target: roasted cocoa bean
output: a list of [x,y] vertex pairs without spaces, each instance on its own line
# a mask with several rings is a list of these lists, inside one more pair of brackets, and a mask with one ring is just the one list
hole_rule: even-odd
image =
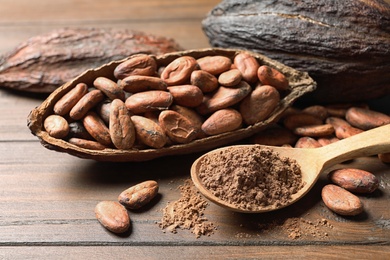
[[346,168],[342,169],[332,170],[328,175],[328,178],[335,184],[351,192],[360,193],[371,193],[375,191],[379,186],[379,182],[375,175],[369,172],[360,169],[350,168]]
[[75,105],[71,110],[69,113],[70,117],[75,120],[79,120],[83,118],[86,114],[89,111],[104,99],[104,95],[101,90],[96,90],[96,89],[89,92],[82,97]]
[[141,114],[146,112],[160,110],[164,110],[169,108],[173,101],[173,97],[169,92],[157,90],[152,90],[136,93],[127,98],[125,102],[126,106],[132,113],[137,114]]
[[179,85],[175,86],[172,86],[168,87],[169,92],[170,92],[173,97],[173,101],[175,104],[187,107],[196,107],[200,105],[202,103],[203,99],[203,92],[197,86],[191,85]]
[[345,125],[343,126],[339,126],[335,128],[335,133],[336,137],[340,139],[344,139],[357,134],[364,132],[363,130],[351,126]]
[[135,115],[131,117],[131,118],[135,128],[136,134],[136,139],[142,143],[150,147],[155,148],[162,148],[167,142],[167,137],[164,132],[164,131],[157,123],[152,120],[145,117]]
[[258,72],[259,64],[254,57],[252,57],[249,53],[243,52],[238,54],[237,54],[234,59],[234,66],[241,72],[243,79],[249,83],[254,83],[258,81],[258,77],[257,72]]
[[219,75],[218,80],[219,84],[223,86],[230,87],[236,86],[242,80],[242,76],[241,72],[237,69],[231,69],[229,70],[224,72]]
[[144,206],[150,202],[158,193],[159,187],[157,181],[150,180],[138,184],[131,187],[123,191],[118,197],[118,201],[128,209],[138,209]]
[[165,110],[160,113],[159,118],[159,123],[164,130],[167,136],[175,143],[181,143],[181,144],[190,142],[196,138],[200,129],[193,125],[191,121],[182,115],[174,111],[170,110]]
[[316,148],[321,147],[321,144],[315,139],[311,137],[302,137],[298,139],[294,147],[297,148]]
[[318,105],[313,105],[308,107],[307,107],[302,110],[303,113],[311,114],[312,115],[318,118],[319,118],[324,121],[329,116],[328,111],[324,106]]
[[332,184],[327,184],[329,185],[324,186],[321,193],[322,199],[325,205],[331,210],[338,214],[348,216],[354,216],[359,214],[363,212],[364,208],[362,203],[359,198],[343,188]]
[[110,146],[112,142],[111,141],[110,133],[108,128],[103,121],[95,112],[91,111],[87,113],[83,119],[83,124],[85,128],[92,137],[96,140],[102,144],[106,146]]
[[49,115],[44,121],[44,127],[50,136],[61,139],[67,136],[69,132],[69,125],[66,119],[61,116],[57,115]]
[[116,148],[126,150],[132,148],[135,141],[135,129],[131,117],[130,113],[127,109],[123,101],[119,99],[114,99],[111,104],[109,126],[109,131],[112,142]]
[[258,72],[258,77],[260,81],[263,85],[268,85],[272,86],[278,90],[281,91],[287,90],[289,88],[289,84],[287,79],[286,78],[282,73],[275,69],[265,65],[263,65],[259,67]]
[[132,75],[125,78],[120,81],[120,86],[124,91],[132,93],[136,93],[151,90],[167,90],[167,85],[165,81],[163,79],[156,77],[140,75]]
[[263,86],[257,86],[248,96],[244,98],[240,105],[240,112],[242,115],[244,122],[249,125],[252,125],[261,121],[267,118],[275,109],[279,103],[280,99],[279,92],[272,86],[265,85]]
[[157,64],[155,60],[155,59],[148,55],[136,55],[118,65],[115,69],[114,72],[114,76],[118,79],[123,79],[129,76],[136,75],[149,76],[153,76],[156,74],[157,68]]
[[239,129],[242,125],[243,120],[241,114],[237,110],[229,108],[230,109],[222,109],[215,112],[202,124],[201,128],[204,133],[208,135],[215,135],[232,131]]
[[124,233],[129,229],[130,225],[130,218],[126,209],[123,205],[118,202],[114,201],[101,201],[96,205],[95,210],[95,215],[98,220],[105,228],[114,233]]
[[216,75],[220,74],[230,69],[232,62],[228,57],[215,55],[217,56],[207,56],[197,59],[197,62],[201,70],[203,70],[211,74]]
[[218,88],[218,82],[217,78],[213,75],[205,71],[201,70],[196,70],[191,73],[191,75],[190,80],[191,84],[196,86],[200,88],[204,94],[205,93],[212,92]]
[[371,110],[366,108],[353,107],[349,109],[348,109],[345,116],[346,120],[353,126],[363,130],[367,130],[378,127],[383,125],[390,124],[390,116],[386,115],[386,114]]
[[53,108],[54,113],[63,116],[69,113],[70,111],[81,98],[87,93],[88,89],[87,85],[84,83],[79,83],[71,90],[67,93],[60,99],[57,101]]
[[321,125],[314,125],[298,127],[293,130],[294,134],[302,136],[317,137],[321,137],[328,136],[334,133],[335,129],[334,128],[331,124],[323,124]]
[[197,62],[193,57],[189,56],[184,56],[176,59],[169,64],[165,67],[161,74],[161,78],[169,85],[179,85],[184,83],[190,78],[191,74],[196,68],[198,66]]
[[117,85],[117,83],[107,78],[103,77],[98,77],[94,80],[93,84],[96,88],[101,90],[110,100],[119,99],[123,101],[125,100],[125,94],[123,90]]

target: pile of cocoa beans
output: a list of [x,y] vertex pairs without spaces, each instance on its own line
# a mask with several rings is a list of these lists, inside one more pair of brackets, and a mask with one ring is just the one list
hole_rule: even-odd
[[289,83],[285,76],[276,69],[261,64],[249,53],[239,52],[232,58],[221,55],[207,56],[196,59],[190,56],[179,56],[165,66],[158,67],[156,59],[149,55],[136,55],[121,63],[115,68],[113,78],[98,76],[94,79],[92,87],[82,82],[78,84],[55,103],[52,113],[44,121],[44,127],[51,137],[65,140],[74,145],[88,149],[101,150],[108,148],[124,150],[133,149],[157,149],[175,144],[186,144],[198,139],[240,129],[266,119],[277,107],[281,98],[289,91]]
[[[286,110],[280,121],[252,137],[252,142],[265,145],[283,146],[287,146],[299,148],[314,148],[326,145],[379,126],[390,124],[390,116],[377,111],[371,110],[367,104],[341,104],[328,106],[316,105],[298,109],[293,107]],[[364,208],[360,198],[353,193],[361,194],[374,192],[378,187],[378,180],[374,174],[360,169],[350,168],[332,170],[328,175],[329,179],[332,183],[323,187],[322,194],[322,200],[327,207],[338,214],[343,215],[351,216],[360,214]],[[390,163],[390,153],[377,155],[383,163]]]

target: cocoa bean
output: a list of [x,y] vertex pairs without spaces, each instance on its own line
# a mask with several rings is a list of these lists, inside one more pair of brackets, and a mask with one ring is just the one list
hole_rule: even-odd
[[315,139],[311,137],[300,137],[297,141],[294,147],[297,148],[316,148],[321,147],[321,144]]
[[350,126],[344,125],[346,126],[339,126],[335,128],[335,133],[336,137],[340,139],[344,139],[357,134],[364,132],[363,130]]
[[67,136],[69,132],[69,125],[66,119],[61,116],[57,115],[49,115],[44,121],[44,127],[46,131],[47,131],[49,135],[55,138],[59,138],[61,139]]
[[133,145],[135,141],[135,129],[130,114],[122,100],[118,99],[114,99],[111,104],[109,126],[109,131],[112,142],[116,148],[125,150],[130,149]]
[[89,111],[104,99],[104,94],[99,90],[96,90],[96,89],[89,92],[82,97],[74,106],[70,111],[69,114],[71,118],[75,120],[79,120],[83,118],[86,114]]
[[243,79],[249,83],[254,83],[258,80],[258,76],[257,71],[258,73],[259,64],[254,57],[249,54],[250,53],[243,52],[238,54],[237,54],[234,59],[234,63],[233,65],[241,72]]
[[170,105],[171,105],[173,101],[173,97],[169,92],[157,90],[152,90],[136,93],[127,98],[125,102],[126,106],[131,112],[135,114],[139,114],[151,111],[168,109]]
[[103,150],[107,147],[100,143],[96,141],[79,138],[71,137],[73,138],[68,139],[68,142],[77,146],[85,149],[98,150]]
[[137,55],[139,56],[134,56],[128,60],[123,62],[116,67],[114,71],[114,76],[118,79],[123,79],[129,76],[135,75],[144,76],[152,76],[156,74],[157,68],[157,64],[155,60],[155,59],[148,55]]
[[216,75],[220,74],[230,69],[232,63],[230,59],[228,57],[215,55],[217,56],[207,56],[197,59],[197,62],[201,70],[203,70],[211,74]]
[[202,131],[208,135],[215,135],[232,131],[239,129],[242,125],[243,120],[241,114],[237,110],[229,108],[230,109],[222,109],[215,112],[203,123],[201,127]]
[[142,143],[150,147],[155,148],[162,148],[167,142],[167,137],[165,134],[163,129],[156,123],[153,120],[140,116],[135,115],[131,117],[131,118],[135,128],[136,134],[136,139]]
[[71,138],[77,138],[82,139],[93,140],[93,138],[87,131],[83,125],[82,122],[78,121],[73,122],[69,123],[69,132],[68,136]]
[[289,88],[289,84],[287,79],[286,78],[282,73],[275,69],[265,65],[261,65],[263,66],[260,66],[257,73],[258,73],[258,77],[260,81],[263,85],[268,85],[272,86],[278,90],[281,91],[287,90]]
[[111,141],[110,133],[108,128],[104,123],[102,119],[95,113],[95,112],[91,111],[87,113],[83,119],[83,124],[85,128],[92,137],[96,140],[102,144],[106,146],[110,146],[112,142]]
[[125,207],[118,202],[112,201],[101,201],[96,205],[95,210],[95,215],[98,220],[105,228],[114,233],[123,233],[127,231],[130,226],[130,218],[127,211]]
[[358,197],[354,195],[350,192],[338,186],[331,184],[327,184],[329,185],[324,186],[322,190],[321,196],[324,203],[328,208],[338,214],[348,216],[354,216],[359,214],[363,212],[364,208],[362,203]]
[[123,191],[118,197],[118,201],[127,208],[130,209],[138,209],[144,206],[152,200],[158,193],[158,191],[159,187],[157,182],[155,181],[150,180],[138,184],[131,187]]
[[176,59],[169,64],[165,67],[161,74],[161,78],[169,85],[179,85],[184,83],[190,78],[191,74],[195,69],[198,65],[196,59],[190,56],[184,56]]
[[252,139],[253,143],[257,144],[275,146],[281,146],[286,144],[291,145],[291,146],[295,144],[298,139],[298,137],[289,130],[287,128],[281,127],[277,125],[274,125],[255,135]]
[[146,53],[161,54],[183,49],[173,40],[165,37],[160,37],[136,31],[108,28],[104,29],[90,28],[63,28],[44,34],[35,36],[23,42],[14,49],[0,57],[0,86],[17,90],[29,92],[50,93],[60,86],[71,80],[90,68],[96,68],[111,61],[125,58],[135,53]]
[[287,128],[292,131],[298,127],[313,125],[320,125],[324,122],[321,119],[315,116],[308,114],[303,113],[300,113],[296,114],[292,114],[288,116],[285,117],[283,121],[283,125]]
[[203,99],[203,92],[197,86],[191,85],[179,85],[175,86],[172,86],[168,87],[169,92],[170,92],[173,97],[173,102],[179,105],[187,107],[196,107],[200,105],[202,103]]
[[328,175],[328,178],[335,184],[351,192],[362,193],[371,193],[375,191],[379,186],[379,182],[375,175],[367,171],[351,168],[345,168],[343,169],[339,169],[331,171]]
[[63,96],[62,98],[57,101],[53,108],[54,113],[63,116],[69,113],[70,111],[81,98],[87,93],[88,89],[87,85],[84,83],[80,83],[75,86],[75,88],[70,91]]
[[123,101],[125,100],[125,94],[121,88],[117,85],[117,83],[107,78],[103,77],[98,77],[94,80],[93,84],[96,88],[102,91],[110,100],[119,99]]
[[390,153],[381,153],[383,154],[378,154],[378,158],[384,163],[390,163]]
[[195,125],[193,125],[191,121],[182,115],[174,111],[170,110],[165,110],[160,113],[159,118],[159,123],[164,130],[166,134],[173,142],[178,143],[188,143],[195,139],[198,135],[199,129],[197,129]]
[[333,126],[330,124],[323,124],[321,125],[315,125],[298,127],[293,130],[294,134],[302,136],[317,137],[322,137],[327,136],[333,134],[335,130]]
[[190,79],[191,84],[199,87],[202,91],[204,93],[212,92],[218,88],[218,82],[217,78],[213,75],[205,71],[201,70],[196,70],[192,72]]
[[231,87],[235,86],[242,80],[242,76],[241,72],[237,69],[231,69],[229,70],[224,72],[219,75],[218,80],[219,84],[220,84],[227,87]]
[[261,121],[267,118],[275,109],[279,103],[280,99],[279,93],[274,87],[267,85],[262,86],[257,86],[248,96],[244,98],[240,105],[240,112],[242,115],[244,122],[249,125],[252,125]]
[[386,115],[386,114],[371,110],[365,108],[353,107],[349,109],[348,109],[345,116],[347,121],[348,122],[353,126],[363,130],[367,130],[378,127],[383,125],[390,124],[390,116]]
[[150,76],[138,75],[131,75],[121,80],[120,85],[121,88],[125,91],[132,93],[136,93],[151,90],[167,90],[167,85],[165,81],[160,78]]
[[303,113],[311,114],[312,115],[319,118],[324,121],[329,116],[327,108],[323,106],[319,105],[314,105],[307,107],[302,110]]

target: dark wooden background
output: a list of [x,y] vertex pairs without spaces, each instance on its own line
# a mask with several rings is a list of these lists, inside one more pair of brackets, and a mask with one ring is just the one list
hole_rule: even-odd
[[[390,167],[380,162],[376,157],[362,158],[338,167],[356,167],[373,172],[380,179],[380,189],[370,196],[360,196],[365,206],[365,213],[356,217],[341,217],[325,208],[320,198],[321,187],[327,182],[323,176],[312,191],[297,204],[277,212],[251,215],[232,213],[212,204],[206,209],[205,216],[219,227],[213,235],[197,238],[187,230],[179,230],[177,234],[163,233],[156,223],[162,218],[162,209],[170,202],[181,198],[177,189],[189,176],[189,167],[200,154],[163,158],[143,163],[103,163],[79,158],[45,149],[26,127],[26,117],[32,109],[43,101],[42,97],[7,90],[0,88],[0,259],[229,259],[284,258],[384,259],[390,257]],[[72,26],[93,27],[114,27],[134,29],[158,35],[172,37],[185,49],[209,47],[208,42],[201,29],[200,23],[210,9],[220,1],[213,0],[120,1],[84,0],[80,1],[58,0],[1,0],[0,5],[0,53],[5,53],[30,37],[59,28]],[[146,210],[131,212],[132,228],[126,235],[118,236],[107,231],[95,220],[94,207],[100,200],[115,200],[120,192],[130,186],[148,179],[156,179],[160,185],[160,195]],[[327,220],[334,228],[319,226],[319,235],[305,233],[298,239],[290,239],[287,231],[278,226],[271,225],[276,219],[279,223],[299,217],[307,221]]]

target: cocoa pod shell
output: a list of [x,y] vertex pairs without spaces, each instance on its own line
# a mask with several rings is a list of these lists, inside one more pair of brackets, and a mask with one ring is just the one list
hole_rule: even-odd
[[225,0],[213,8],[202,22],[202,27],[212,46],[217,47],[246,49],[261,53],[275,60],[301,71],[306,71],[318,84],[317,90],[303,97],[301,101],[312,104],[360,101],[382,97],[390,94],[390,2],[386,0],[374,0],[366,1],[348,0],[336,2],[331,0],[307,1],[269,0]]
[[0,57],[0,87],[4,87],[27,92],[50,93],[65,83],[71,80],[86,70],[98,67],[113,60],[119,60],[138,53],[155,54],[160,54],[182,50],[182,48],[172,39],[167,38],[130,30],[107,28],[108,29],[86,28],[63,28],[44,34],[33,37],[22,43],[13,50]]
[[[276,108],[268,117],[268,118],[253,125],[233,131],[197,139],[189,143],[173,145],[160,148],[154,148],[122,150],[110,148],[102,150],[90,150],[81,148],[64,140],[53,138],[44,130],[43,125],[45,118],[52,114],[54,105],[58,100],[72,89],[79,83],[91,84],[95,78],[99,76],[114,79],[114,69],[121,63],[128,59],[113,61],[98,68],[89,70],[63,85],[52,93],[49,96],[42,104],[31,111],[28,117],[28,126],[31,132],[38,137],[44,147],[57,151],[66,153],[83,158],[93,159],[100,161],[145,161],[165,156],[180,155],[205,151],[226,145],[247,138],[264,129],[269,125],[278,121],[284,111],[303,95],[312,91],[316,88],[316,83],[307,73],[298,71],[260,54],[248,52],[261,64],[267,65],[276,69],[283,73],[287,78],[290,84],[290,92],[283,97]],[[196,59],[207,56],[214,55],[221,55],[232,58],[242,50],[211,48],[206,49],[192,50],[169,53],[157,56],[154,56],[159,67],[164,67],[178,57],[187,56],[191,56]]]

